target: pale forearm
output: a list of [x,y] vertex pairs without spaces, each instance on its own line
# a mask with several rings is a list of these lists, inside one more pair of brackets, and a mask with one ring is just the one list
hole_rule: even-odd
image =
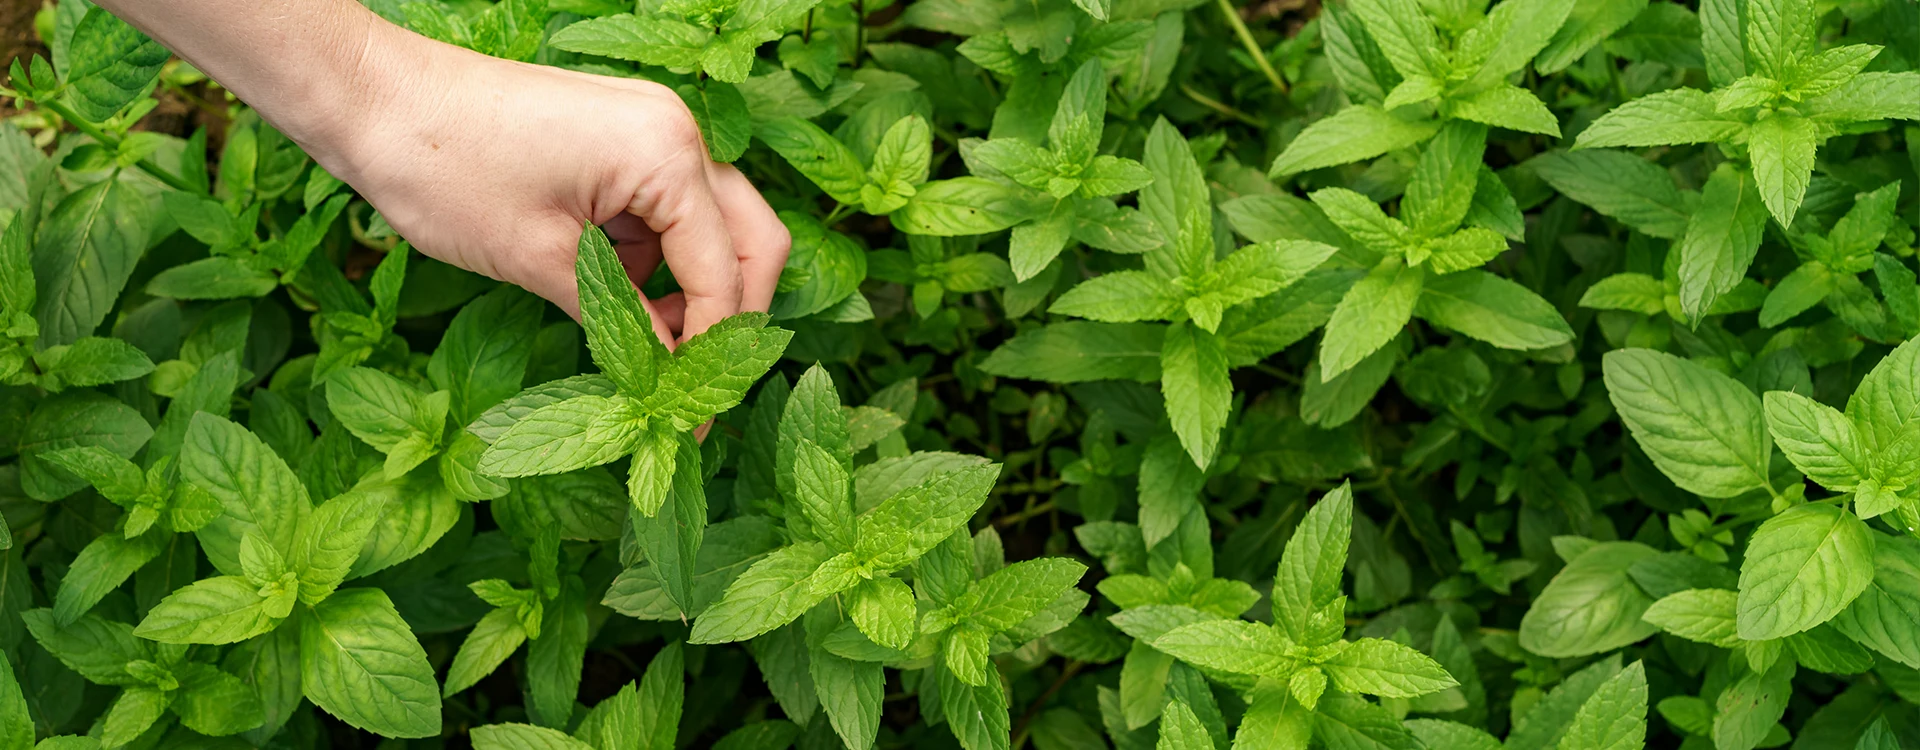
[[396,88],[386,78],[407,73],[380,65],[389,48],[413,36],[387,23],[354,0],[97,0],[100,6],[133,24],[223,85],[302,145],[338,137],[334,131],[347,126],[346,118],[369,111],[369,105]]

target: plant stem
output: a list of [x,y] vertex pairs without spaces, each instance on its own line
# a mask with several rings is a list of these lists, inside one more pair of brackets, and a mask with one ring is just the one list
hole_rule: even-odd
[[993,521],[993,525],[997,527],[1004,527],[1013,525],[1038,515],[1042,515],[1054,509],[1055,503],[1052,499],[1029,506],[1018,512],[1007,515]]
[[1224,103],[1211,98],[1199,92],[1186,83],[1181,83],[1180,88],[1181,92],[1196,102],[1227,117],[1256,128],[1265,129],[1268,125],[1262,120]]
[[1288,88],[1276,69],[1273,68],[1266,55],[1254,38],[1230,0],[1217,0],[1217,3],[1228,22],[1262,73],[1282,95],[1288,93]]
[[[55,113],[71,124],[78,130],[108,148],[118,149],[122,139],[106,132],[80,116],[64,103],[50,99],[36,103]],[[206,194],[188,184],[184,179],[159,166],[148,158],[142,158],[136,165],[168,186],[181,191],[198,194]]]
[[1084,664],[1078,661],[1069,661],[1058,678],[1039,696],[1034,700],[1015,726],[1011,736],[1010,747],[1016,750],[1024,746],[1028,736],[1029,725],[1040,709],[1056,694],[1061,690],[1068,681],[1080,671]]
[[810,44],[813,29],[814,15],[814,9],[809,9],[805,17],[802,32],[803,43]]
[[853,0],[852,6],[856,15],[856,48],[852,66],[858,70],[864,57],[866,43],[864,0]]

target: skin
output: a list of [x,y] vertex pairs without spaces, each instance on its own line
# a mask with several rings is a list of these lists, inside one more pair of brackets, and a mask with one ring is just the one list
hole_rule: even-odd
[[529,289],[579,317],[573,257],[584,224],[603,226],[637,285],[666,262],[683,291],[647,301],[656,331],[671,347],[738,311],[767,311],[789,248],[790,236],[767,203],[736,169],[710,160],[692,115],[671,88],[645,81],[592,75],[492,58],[419,36],[385,21],[353,0],[98,0],[98,4],[136,26],[228,88],[378,209],[400,234],[429,257]]

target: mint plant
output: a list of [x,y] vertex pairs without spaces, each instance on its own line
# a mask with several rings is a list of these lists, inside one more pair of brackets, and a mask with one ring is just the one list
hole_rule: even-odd
[[1558,0],[1506,0],[1489,11],[1482,5],[1432,6],[1406,0],[1360,0],[1331,16],[1321,25],[1327,35],[1327,54],[1340,84],[1353,104],[1303,129],[1271,165],[1275,177],[1369,159],[1423,142],[1452,120],[1559,137],[1558,120],[1536,94],[1507,81],[1537,56],[1565,54],[1565,50],[1547,50],[1575,4]]
[[483,748],[1284,748],[1892,748],[1920,733],[1920,490],[1916,257],[1913,3],[1779,0],[1272,4],[945,0],[829,3],[369,2],[388,21],[485,55],[661,84],[682,98],[710,153],[751,180],[793,238],[768,311],[740,314],[669,349],[646,303],[678,291],[670,272],[635,283],[598,227],[580,228],[578,318],[514,288],[415,253],[373,207],[217,83],[85,0],[58,0],[34,16],[35,51],[10,62],[0,143],[0,750],[431,744]]

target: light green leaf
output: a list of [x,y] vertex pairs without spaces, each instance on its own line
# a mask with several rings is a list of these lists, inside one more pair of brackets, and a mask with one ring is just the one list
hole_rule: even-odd
[[1562,750],[1639,750],[1645,743],[1648,690],[1643,662],[1635,661],[1602,684],[1581,706],[1558,746]]
[[1654,601],[1633,584],[1627,572],[1636,563],[1659,554],[1651,548],[1634,542],[1601,542],[1570,560],[1533,602],[1521,622],[1518,635],[1519,644],[1528,651],[1557,659],[1601,653],[1635,643],[1657,632],[1657,628],[1641,618]]
[[[1476,269],[1428,278],[1413,313],[1430,322],[1502,348],[1527,350],[1553,347],[1573,341],[1573,331],[1551,304],[1520,284],[1481,270]],[[1505,239],[1495,237],[1503,246]]]
[[1448,672],[1430,657],[1402,644],[1378,638],[1364,638],[1353,642],[1320,664],[1337,688],[1344,691],[1393,698],[1409,698],[1445,690],[1460,684]]
[[1764,401],[1769,430],[1787,458],[1803,473],[1823,486],[1836,491],[1850,491],[1853,486],[1869,476],[1869,461],[1862,439],[1852,421],[1839,411],[1799,394],[1788,391],[1772,391],[1765,394]]
[[561,473],[603,464],[632,452],[646,433],[646,423],[636,400],[624,397],[581,396],[542,407],[524,416],[498,437],[481,457],[477,468],[481,473],[501,477],[518,477]]
[[1767,486],[1770,451],[1762,405],[1749,389],[1731,378],[1671,355],[1640,348],[1608,352],[1603,361],[1604,379],[1612,402],[1638,443],[1662,472],[1681,488],[1707,497],[1726,498]]
[[362,588],[339,592],[314,607],[301,623],[302,683],[308,699],[350,725],[390,737],[428,737],[441,732],[440,696],[431,665],[407,624],[394,609],[386,594],[378,589]]
[[1810,120],[1780,111],[1757,122],[1748,131],[1748,141],[1751,160],[1760,195],[1768,209],[1781,226],[1790,226],[1806,191],[1813,167],[1816,148],[1820,140],[1814,123]]
[[1404,120],[1375,106],[1355,104],[1312,123],[1291,141],[1271,167],[1270,174],[1280,177],[1300,172],[1364,160],[1419,143],[1437,132],[1439,125],[1434,121]]
[[1800,632],[1833,618],[1873,582],[1874,540],[1867,526],[1852,513],[1827,505],[1807,504],[1796,506],[1764,522],[1751,538],[1741,572],[1738,616],[1739,636],[1747,640],[1769,640]]
[[1334,311],[1322,339],[1320,352],[1321,380],[1325,382],[1346,371],[1393,339],[1412,317],[1416,304],[1422,296],[1427,274],[1426,269],[1406,265],[1395,259],[1390,259],[1377,266],[1347,292]]

